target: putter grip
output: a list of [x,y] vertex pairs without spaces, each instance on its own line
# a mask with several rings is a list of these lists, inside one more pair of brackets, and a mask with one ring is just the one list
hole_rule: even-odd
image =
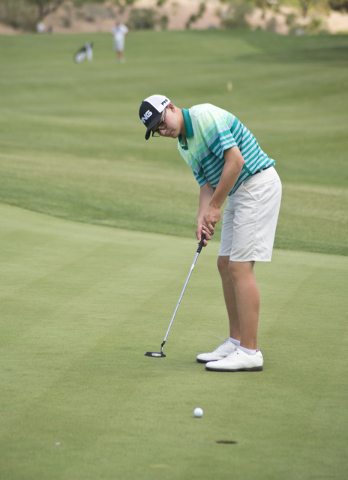
[[204,244],[205,236],[206,235],[202,234],[200,243],[199,244],[197,251],[197,253],[200,253],[202,249]]

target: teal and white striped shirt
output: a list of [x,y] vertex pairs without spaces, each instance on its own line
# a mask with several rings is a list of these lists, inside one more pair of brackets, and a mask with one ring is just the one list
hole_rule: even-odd
[[252,133],[232,114],[210,104],[204,104],[191,107],[188,111],[182,108],[187,136],[179,135],[178,140],[178,148],[180,153],[193,172],[200,187],[209,182],[215,189],[218,184],[225,164],[224,151],[236,146],[239,148],[245,162],[240,175],[229,195],[233,194],[241,184],[259,170],[271,166],[275,165],[275,161],[267,156],[261,149]]

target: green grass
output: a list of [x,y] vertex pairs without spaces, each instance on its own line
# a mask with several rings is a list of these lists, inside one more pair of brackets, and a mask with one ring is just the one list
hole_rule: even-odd
[[[0,124],[0,202],[68,219],[129,229],[189,237],[194,236],[198,189],[192,174],[179,155],[175,142],[164,139],[144,141],[144,129],[138,118],[138,108],[142,99],[155,92],[166,93],[178,106],[189,107],[196,103],[209,102],[228,109],[250,128],[263,148],[275,161],[284,186],[284,193],[275,246],[281,248],[347,255],[348,170],[346,166],[348,90],[347,60],[348,36],[302,37],[284,37],[267,32],[217,31],[195,32],[132,32],[126,40],[127,64],[115,65],[111,36],[106,34],[0,37],[2,57]],[[95,42],[94,62],[74,65],[72,54],[89,38]],[[233,81],[233,92],[227,92],[227,81]]]
[[[188,239],[80,224],[2,205],[0,209],[0,253],[2,269],[0,359],[1,480],[165,479],[172,480],[227,478],[242,480],[344,479],[347,473],[346,447],[347,443],[347,325],[346,292],[348,261],[346,257],[276,250],[272,264],[257,264],[257,273],[262,299],[259,342],[265,358],[265,371],[253,374],[206,373],[204,366],[195,362],[195,354],[217,345],[227,326],[216,265],[218,242],[212,243],[200,256],[165,347],[166,359],[154,359],[143,356],[146,351],[159,349],[194,255],[195,243]],[[192,412],[197,405],[204,409],[203,419],[195,419]],[[216,444],[221,440],[236,441],[234,445]]]
[[[131,32],[126,43],[127,63],[115,65],[110,34],[0,37],[1,62],[0,143],[0,361],[0,480],[121,480],[150,479],[181,480],[223,478],[242,480],[341,480],[347,477],[347,333],[346,291],[348,262],[347,223],[348,199],[347,176],[348,36],[284,37],[265,32]],[[217,346],[226,334],[226,316],[216,264],[220,230],[198,261],[168,339],[165,359],[150,359],[143,354],[160,347],[197,247],[194,234],[199,189],[190,171],[178,154],[175,142],[163,139],[145,141],[137,110],[142,99],[153,93],[165,93],[180,107],[209,102],[231,110],[255,135],[263,148],[276,162],[283,184],[283,198],[272,263],[255,266],[262,299],[259,340],[266,364],[261,374],[213,374],[195,362],[195,354]],[[94,62],[75,65],[71,56],[87,39],[95,42]],[[202,420],[192,417],[196,405],[205,409]],[[237,441],[232,445],[216,444],[220,440]],[[226,91],[229,80],[233,82],[233,92]]]

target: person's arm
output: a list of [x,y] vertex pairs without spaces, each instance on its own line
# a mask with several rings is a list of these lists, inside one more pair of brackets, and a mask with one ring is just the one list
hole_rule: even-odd
[[238,147],[236,146],[224,151],[225,164],[221,175],[220,180],[210,201],[208,207],[203,216],[203,220],[202,233],[204,233],[209,241],[211,237],[214,233],[215,224],[221,219],[221,208],[228,195],[237,181],[244,164],[244,160]]
[[[202,231],[203,223],[203,219],[204,215],[207,210],[212,197],[214,193],[215,189],[209,182],[205,183],[200,189],[199,202],[199,207],[198,211],[197,220],[196,236],[199,243],[201,240]],[[207,246],[207,241],[204,241],[204,246]],[[211,238],[209,234],[207,240]]]

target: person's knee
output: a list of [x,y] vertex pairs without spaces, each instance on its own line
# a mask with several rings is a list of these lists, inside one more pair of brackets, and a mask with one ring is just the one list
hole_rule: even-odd
[[217,262],[218,269],[221,277],[229,276],[229,257],[227,256],[219,256]]
[[237,279],[239,274],[239,267],[238,262],[234,262],[230,261],[228,266],[229,274],[233,280]]
[[254,262],[238,262],[230,261],[228,267],[230,276],[234,281],[244,276],[251,274],[253,274],[253,268]]

